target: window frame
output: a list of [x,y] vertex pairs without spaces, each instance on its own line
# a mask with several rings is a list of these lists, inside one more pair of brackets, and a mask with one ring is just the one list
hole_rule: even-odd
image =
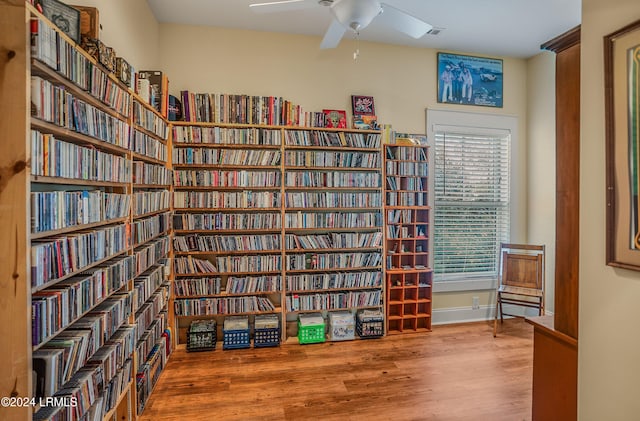
[[[522,155],[518,133],[518,117],[508,115],[427,109],[426,114],[426,129],[427,137],[435,144],[435,132],[446,130],[459,133],[496,134],[508,132],[510,136],[510,153],[511,157],[509,165],[510,176],[509,185],[510,189],[509,234],[511,241],[523,237],[526,230],[524,213],[526,201],[526,157]],[[434,273],[433,291],[437,292],[486,290],[495,289],[497,285],[497,276],[475,275],[469,274],[444,276],[445,279],[435,279]],[[435,161],[432,161],[434,166],[432,176],[435,180]],[[431,189],[434,195],[435,204],[435,190]]]

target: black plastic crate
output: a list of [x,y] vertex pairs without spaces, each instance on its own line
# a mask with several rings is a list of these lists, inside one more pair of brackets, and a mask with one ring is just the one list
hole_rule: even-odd
[[190,325],[187,334],[187,352],[202,351],[206,351],[215,349],[217,337],[217,328],[215,319],[209,320],[195,320]]
[[356,331],[360,338],[378,338],[384,336],[384,317],[381,311],[369,311],[366,310],[358,312],[356,319]]

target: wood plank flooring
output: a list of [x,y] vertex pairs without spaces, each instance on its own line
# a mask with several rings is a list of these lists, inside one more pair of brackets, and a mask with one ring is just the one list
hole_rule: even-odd
[[437,326],[429,333],[390,336],[380,339],[306,345],[285,345],[275,348],[221,351],[221,342],[215,351],[192,353],[179,349],[173,353],[141,417],[143,421],[181,420],[395,420],[487,420],[498,421],[531,420],[531,410],[533,335],[531,326],[520,319],[508,319],[499,330],[497,339],[492,337],[492,323],[485,322],[442,326]]

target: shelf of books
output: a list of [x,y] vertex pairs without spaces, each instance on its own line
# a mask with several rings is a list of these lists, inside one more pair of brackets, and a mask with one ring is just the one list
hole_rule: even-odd
[[385,229],[387,312],[387,332],[391,334],[426,331],[431,331],[432,295],[432,230],[431,185],[433,181],[430,175],[430,149],[422,135],[409,138],[396,138],[396,144],[384,144],[385,166]]
[[[29,273],[25,314],[30,313],[30,339],[23,355],[29,359],[27,388],[17,395],[33,397],[35,403],[25,410],[24,418],[43,419],[134,419],[137,414],[134,404],[140,400],[136,379],[153,358],[153,346],[161,346],[164,360],[169,350],[167,313],[170,288],[164,264],[168,261],[170,216],[170,170],[167,166],[167,123],[158,117],[154,124],[164,128],[162,134],[150,129],[138,116],[150,106],[137,103],[133,93],[29,4],[21,11],[29,16],[30,47],[24,54],[31,59],[26,68],[25,92],[30,92],[30,106],[24,110],[29,128],[25,145],[16,145],[30,163],[26,168],[26,204],[12,204],[26,213],[26,251]],[[164,187],[138,189],[136,183],[147,183]]]
[[132,217],[131,228],[132,254],[136,259],[135,277],[133,281],[133,321],[137,327],[135,365],[136,414],[141,414],[171,351],[171,339],[172,313],[169,301],[171,288],[169,282],[170,262],[171,192],[172,176],[169,145],[169,127],[163,117],[150,105],[134,95],[132,106],[131,148],[132,152]]
[[[330,313],[340,311],[350,313],[353,321],[357,310],[381,309],[383,305],[382,254],[383,241],[382,194],[382,158],[379,132],[323,130],[315,129],[284,129],[284,205],[285,293],[286,329],[288,337],[298,336],[298,318],[305,313],[320,313],[325,320],[330,318]],[[352,322],[350,331],[353,336],[354,326]]]
[[281,316],[283,266],[282,261],[282,132],[279,128],[263,126],[198,124],[174,123],[172,127],[174,179],[174,195],[173,238],[174,260],[173,270],[175,299],[174,306],[180,343],[185,344],[191,323],[197,320],[215,319],[217,328],[215,338],[222,339],[225,320],[231,320],[232,316],[245,316],[252,325],[257,316],[268,314]]

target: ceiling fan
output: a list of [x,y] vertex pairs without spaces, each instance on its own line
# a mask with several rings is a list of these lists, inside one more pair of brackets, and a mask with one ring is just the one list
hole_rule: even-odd
[[321,45],[321,49],[335,48],[340,42],[346,31],[350,30],[357,34],[371,23],[376,17],[380,16],[379,21],[395,30],[402,32],[416,39],[420,38],[432,29],[431,25],[401,10],[384,3],[374,0],[284,0],[250,4],[251,10],[257,13],[269,13],[304,9],[321,5],[329,8],[334,18],[323,38]]

